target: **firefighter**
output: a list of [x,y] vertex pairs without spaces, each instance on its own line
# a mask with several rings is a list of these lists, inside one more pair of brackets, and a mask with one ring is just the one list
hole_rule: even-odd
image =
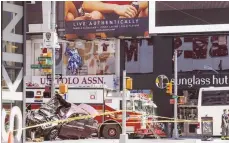
[[225,108],[223,111],[221,125],[222,131],[222,135],[221,139],[223,140],[226,139],[227,135],[228,137],[228,116],[227,111]]

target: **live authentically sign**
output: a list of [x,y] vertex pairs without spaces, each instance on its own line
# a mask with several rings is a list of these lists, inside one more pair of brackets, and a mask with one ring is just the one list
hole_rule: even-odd
[[[62,78],[56,78],[55,81],[54,80],[56,86],[57,86],[62,83],[67,84],[68,84],[68,87],[91,87],[95,85],[101,85],[101,88],[104,84],[105,85],[109,88],[115,89],[117,88],[114,82],[114,79],[116,79],[116,76],[114,75],[97,75],[93,76],[62,76]],[[49,84],[49,79],[47,79],[47,76],[32,76],[32,79],[26,82],[32,82],[34,86],[39,87],[44,87]]]

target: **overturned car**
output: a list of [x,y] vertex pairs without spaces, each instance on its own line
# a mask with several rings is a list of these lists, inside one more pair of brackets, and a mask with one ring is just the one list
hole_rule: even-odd
[[77,105],[66,102],[59,94],[57,94],[38,109],[33,111],[27,111],[26,120],[26,124],[28,128],[26,132],[27,139],[31,140],[42,137],[46,140],[69,139],[89,138],[93,134],[97,134],[98,124],[94,117],[98,115],[98,112],[92,107],[90,105],[84,104]]

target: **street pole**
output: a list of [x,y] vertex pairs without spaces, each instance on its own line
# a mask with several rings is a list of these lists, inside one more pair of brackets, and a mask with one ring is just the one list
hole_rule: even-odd
[[124,70],[123,73],[123,88],[122,103],[122,135],[121,133],[119,143],[127,143],[128,137],[128,135],[126,133],[126,93],[127,95],[126,88],[126,70]]
[[[52,71],[51,86],[51,96],[54,96],[55,94],[55,47],[56,46],[52,47]],[[52,18],[51,16],[52,19],[51,24],[51,28],[52,32],[56,32],[56,1],[51,1],[52,5],[51,3],[52,15],[51,14]]]
[[[121,93],[120,92],[120,87],[119,89],[120,85],[119,87],[120,83],[120,39],[116,38],[118,39],[113,40],[115,41],[115,73],[117,80],[116,82],[118,83],[118,87],[116,89],[117,93]],[[116,95],[120,96],[118,94]]]
[[124,69],[123,74],[123,95],[122,110],[123,110],[122,113],[122,134],[126,134],[126,72]]
[[[177,96],[178,96],[177,81],[177,77],[178,79],[177,74],[178,74],[177,69],[177,51],[175,48],[174,55],[174,95]],[[178,137],[178,130],[177,125],[178,127],[177,120],[177,108],[178,102],[177,100],[178,98],[173,99],[175,100],[174,107],[174,128],[173,137],[176,139],[178,139],[179,135]]]

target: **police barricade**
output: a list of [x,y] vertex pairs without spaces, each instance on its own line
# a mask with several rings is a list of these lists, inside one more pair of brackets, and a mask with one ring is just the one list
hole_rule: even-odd
[[201,125],[202,135],[202,139],[203,141],[212,140],[213,138],[212,139],[213,135],[213,124],[212,120],[213,122],[213,117],[201,117]]

